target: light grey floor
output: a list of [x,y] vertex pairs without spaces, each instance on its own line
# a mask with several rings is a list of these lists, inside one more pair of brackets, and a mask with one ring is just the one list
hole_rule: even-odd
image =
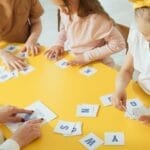
[[[40,0],[43,7],[45,11],[44,15],[42,16],[42,20],[43,30],[41,35],[39,39],[39,42],[44,45],[49,46],[53,44],[56,39],[58,33],[57,30],[57,8],[49,2],[51,1],[49,0]],[[130,24],[134,21],[132,5],[127,1],[129,0],[100,0],[102,4],[105,9],[114,20],[119,23],[130,26]],[[123,60],[125,55],[123,51],[112,56],[115,60],[117,64],[122,64]]]

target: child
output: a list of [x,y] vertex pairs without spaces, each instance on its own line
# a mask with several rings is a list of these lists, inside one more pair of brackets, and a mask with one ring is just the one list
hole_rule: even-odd
[[99,60],[104,63],[110,66],[113,66],[114,64],[113,60],[110,57],[112,54],[122,50],[125,49],[125,42],[120,32],[115,28],[113,20],[112,20],[104,10],[98,0],[52,0],[55,5],[57,5],[60,10],[61,18],[61,27],[57,42],[48,50],[45,54],[48,59],[53,59],[57,60],[64,52],[64,43],[66,42],[69,50],[75,55],[75,59],[69,62],[72,65],[84,65],[89,63],[93,61]]
[[[1,0],[0,3],[0,41],[15,42],[20,43],[25,43],[25,45],[22,51],[26,51],[31,55],[36,55],[39,53],[39,49],[37,43],[38,38],[41,32],[41,25],[40,16],[42,15],[43,11],[43,10],[39,1],[40,0]],[[26,66],[25,62],[21,59],[5,51],[0,50],[0,55],[4,62],[9,68],[13,69],[17,69],[19,70]]]
[[[123,110],[124,110],[126,103],[126,98],[127,98],[125,90],[128,84],[132,77],[133,73],[134,70],[138,71],[138,82],[141,87],[146,93],[150,95],[150,0],[129,0],[132,1],[135,5],[135,17],[137,25],[137,27],[133,25],[130,29],[129,38],[128,37],[129,51],[127,57],[123,66],[120,72],[116,82],[116,91],[112,99],[114,104],[118,109]],[[141,116],[139,120],[144,122],[148,124],[150,124],[150,115],[148,116]]]

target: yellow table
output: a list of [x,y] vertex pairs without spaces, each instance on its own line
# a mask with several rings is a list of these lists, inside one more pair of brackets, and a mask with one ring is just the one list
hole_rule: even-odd
[[[91,66],[95,67],[98,71],[94,76],[88,77],[81,75],[78,67],[71,67],[67,69],[61,69],[54,64],[54,62],[51,62],[45,59],[43,55],[41,55],[34,58],[29,59],[30,64],[35,67],[35,71],[32,72],[27,75],[20,75],[19,77],[0,84],[0,104],[9,104],[14,105],[20,107],[25,107],[37,100],[40,100],[55,112],[58,116],[58,118],[45,125],[42,126],[42,138],[34,142],[28,146],[23,149],[26,150],[83,150],[85,149],[78,141],[83,137],[89,133],[92,132],[103,139],[104,139],[104,132],[119,131],[124,132],[125,136],[125,146],[102,146],[98,149],[105,150],[150,150],[150,128],[144,125],[137,121],[131,120],[124,117],[124,113],[112,107],[101,107],[97,118],[80,118],[76,117],[76,105],[84,103],[100,104],[99,97],[113,92],[115,79],[117,72],[107,67],[102,64],[92,64]],[[83,122],[83,133],[81,136],[73,137],[64,137],[61,135],[54,133],[53,130],[57,123],[59,119],[71,121],[79,121]],[[142,91],[136,83],[132,82],[128,88],[128,98],[134,98],[139,97],[145,105],[150,106],[150,97],[144,93]],[[10,133],[7,128],[1,125],[0,127],[9,138]]]

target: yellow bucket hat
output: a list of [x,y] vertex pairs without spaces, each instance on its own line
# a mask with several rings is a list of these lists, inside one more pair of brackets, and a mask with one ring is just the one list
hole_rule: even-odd
[[134,8],[135,9],[143,7],[150,7],[150,0],[128,0],[132,2],[133,2]]

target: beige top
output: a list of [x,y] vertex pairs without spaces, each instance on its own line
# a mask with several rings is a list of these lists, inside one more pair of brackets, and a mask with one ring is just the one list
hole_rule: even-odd
[[43,13],[43,9],[39,1],[40,0],[0,0],[0,40],[4,40],[10,42],[25,42],[27,39],[30,33],[30,20],[39,18],[42,14]]

